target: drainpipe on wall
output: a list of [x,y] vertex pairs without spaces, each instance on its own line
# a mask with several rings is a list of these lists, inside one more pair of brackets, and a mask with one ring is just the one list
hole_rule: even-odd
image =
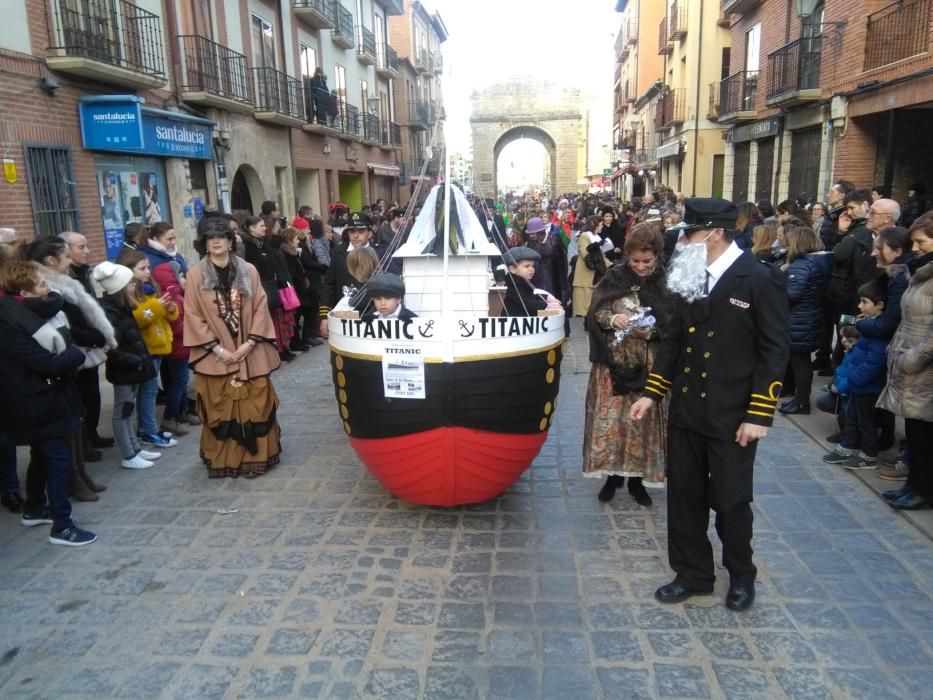
[[693,161],[692,190],[691,197],[696,197],[696,187],[699,151],[698,147],[699,133],[699,127],[701,75],[701,71],[702,63],[701,58],[702,44],[704,0],[700,0],[700,16],[698,37],[697,44],[697,71],[695,103],[694,128],[694,146]]

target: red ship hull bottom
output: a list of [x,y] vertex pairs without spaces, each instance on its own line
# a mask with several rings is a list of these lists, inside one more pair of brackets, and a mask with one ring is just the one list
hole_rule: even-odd
[[442,427],[403,436],[375,439],[350,438],[350,443],[367,468],[387,490],[397,497],[415,504],[435,506],[454,506],[482,502],[502,494],[519,478],[537,455],[547,436],[547,431],[531,434],[506,434],[461,427]]

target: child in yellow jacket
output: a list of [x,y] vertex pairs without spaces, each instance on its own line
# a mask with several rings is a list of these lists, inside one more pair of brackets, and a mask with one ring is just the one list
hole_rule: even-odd
[[162,448],[175,446],[177,442],[171,435],[160,431],[156,416],[156,398],[159,386],[159,372],[162,358],[171,352],[173,337],[171,322],[177,319],[179,311],[168,293],[163,294],[151,276],[149,259],[143,254],[135,250],[125,250],[116,261],[133,271],[133,281],[127,291],[133,316],[154,363],[155,376],[139,386],[137,396],[138,418],[138,438],[142,443]]

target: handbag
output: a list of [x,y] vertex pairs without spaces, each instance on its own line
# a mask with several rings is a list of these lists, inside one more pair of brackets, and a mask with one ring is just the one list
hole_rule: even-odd
[[291,311],[300,307],[300,301],[294,287],[291,283],[287,283],[284,287],[278,289],[278,296],[281,302],[281,306],[286,311]]
[[269,310],[274,310],[282,307],[282,301],[279,293],[278,282],[274,279],[269,280],[261,280],[261,285],[267,297],[267,303]]
[[628,367],[612,365],[609,365],[610,374],[614,395],[618,396],[643,391],[648,377],[648,371],[647,367],[648,359],[648,352],[646,343],[644,363]]
[[610,365],[609,367],[611,380],[613,389],[613,394],[617,396],[641,391],[644,387],[648,376],[647,368],[641,365],[630,367],[621,367]]

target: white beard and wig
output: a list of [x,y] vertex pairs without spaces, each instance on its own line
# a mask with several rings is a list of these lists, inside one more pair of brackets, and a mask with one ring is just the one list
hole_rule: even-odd
[[706,286],[707,264],[707,251],[705,242],[691,243],[684,241],[676,243],[675,252],[670,263],[667,276],[667,286],[669,290],[690,304],[707,296]]

